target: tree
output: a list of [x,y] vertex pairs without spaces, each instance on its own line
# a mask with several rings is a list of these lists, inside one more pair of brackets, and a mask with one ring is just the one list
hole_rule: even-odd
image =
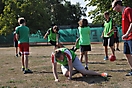
[[[105,11],[109,11],[111,16],[114,20],[117,25],[121,25],[121,13],[114,12],[112,9],[111,2],[112,4],[113,0],[86,0],[84,1],[88,1],[90,2],[86,5],[89,6],[94,6],[98,7],[93,10],[87,13],[90,14],[87,16],[91,16],[91,19],[93,19],[93,23],[98,24],[99,24],[103,23],[104,19],[103,14]],[[123,1],[124,5],[129,6],[131,7],[132,3],[131,0],[123,0],[122,3]]]
[[59,25],[69,25],[78,24],[76,23],[80,20],[81,16],[86,16],[85,12],[86,10],[86,8],[81,7],[79,3],[78,3],[74,5],[73,3],[72,5],[70,1],[62,0],[47,0],[46,2],[48,7],[48,5],[49,5],[48,9],[49,7],[51,11],[48,13],[51,14],[51,21],[56,24]]
[[82,15],[85,16],[86,14],[85,15],[86,8],[81,7],[79,3],[72,5],[70,1],[62,0],[1,0],[0,3],[0,5],[3,7],[0,7],[1,14],[0,12],[0,35],[6,35],[12,32],[13,32],[14,28],[19,25],[18,24],[17,21],[18,17],[23,17],[25,18],[27,22],[26,23],[27,25],[30,29],[31,33],[36,33],[37,30],[42,30],[40,31],[44,33],[51,25],[51,24],[64,25],[72,25],[77,24],[77,23]]
[[33,33],[37,31],[39,29],[43,29],[42,31],[48,30],[47,29],[49,26],[50,22],[49,18],[50,20],[49,14],[48,16],[47,11],[45,7],[45,1],[43,0],[38,0],[40,1],[36,0],[3,0],[4,6],[3,12],[0,15],[0,28],[1,28],[0,32],[1,36],[3,34],[5,35],[12,32],[17,25],[18,27],[17,21],[18,17],[24,17],[26,19],[27,23],[27,24],[31,30],[31,33]]

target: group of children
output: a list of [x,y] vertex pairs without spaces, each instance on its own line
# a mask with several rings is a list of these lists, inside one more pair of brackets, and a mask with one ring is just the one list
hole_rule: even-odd
[[[98,76],[107,77],[107,73],[98,73],[94,71],[89,70],[88,67],[88,51],[91,51],[90,34],[90,26],[89,28],[87,19],[83,19],[78,22],[79,26],[78,28],[80,37],[77,40],[75,45],[76,46],[71,49],[65,48],[63,45],[58,42],[57,41],[58,38],[56,39],[59,29],[56,25],[49,29],[47,32],[44,36],[45,39],[48,35],[48,40],[51,44],[55,46],[52,55],[51,53],[52,68],[54,77],[57,82],[59,81],[57,71],[57,62],[61,64],[62,73],[70,80],[72,79],[72,75],[77,72],[79,72],[83,75],[94,75]],[[29,69],[28,68],[28,64],[29,46],[29,29],[26,25],[25,27],[25,19],[23,18],[19,18],[18,20],[19,26],[15,28],[16,35],[15,37],[18,42],[18,44],[20,52],[22,64],[22,70],[24,73],[24,74],[28,73],[32,73],[33,72]],[[109,17],[109,13],[105,11],[104,16],[106,19],[106,20],[104,24],[104,30],[101,37],[103,38],[103,45],[105,49],[105,55],[104,60],[108,60],[108,51],[107,46],[111,46],[110,47],[113,55],[115,55],[114,50],[115,52],[114,42],[118,43],[117,44],[117,46],[116,50],[120,51],[118,47],[119,47],[119,38],[117,35],[117,28],[113,24],[113,20]],[[129,43],[129,41],[126,40],[124,44],[127,44],[125,45],[124,46],[124,52],[131,66],[131,60],[130,62],[131,57],[131,53],[129,49],[130,45],[131,47],[131,43]],[[118,7],[120,10],[121,13],[123,7],[122,5],[122,1],[118,0],[115,0],[113,3],[114,9],[117,9],[115,8],[118,4]],[[131,31],[131,27],[127,33],[123,35],[123,39],[130,37],[128,36]],[[75,53],[76,50],[79,49],[80,47],[80,61],[79,59]],[[81,62],[82,62],[83,56],[85,56],[85,67],[83,66]],[[18,56],[18,49],[16,49],[16,56]],[[132,72],[131,72],[126,75],[132,76]],[[115,35],[114,33],[115,30]],[[72,69],[74,68],[75,70]],[[125,26],[124,24],[123,26]],[[15,44],[17,44],[16,42]]]
[[[74,46],[70,49],[66,48],[61,44],[58,42],[57,41],[57,38],[59,41],[58,37],[55,36],[60,33],[57,32],[59,31],[56,25],[49,29],[45,35],[44,36],[45,39],[48,35],[48,39],[51,44],[54,45],[54,50],[52,54],[51,53],[52,67],[54,76],[55,80],[55,81],[59,81],[57,73],[57,62],[61,64],[61,68],[63,75],[64,75],[69,78],[67,79],[72,79],[72,75],[76,73],[76,72],[80,72],[83,76],[86,75],[93,75],[105,77],[107,76],[107,73],[98,73],[94,71],[89,70],[88,65],[88,51],[91,51],[90,33],[90,26],[89,28],[87,19],[83,19],[78,22],[79,26],[78,28],[80,37],[76,40],[75,46]],[[79,59],[75,53],[76,50],[79,49],[80,47],[80,61]],[[82,65],[83,55],[85,58],[85,67]],[[52,34],[53,32],[54,34],[54,35]],[[75,70],[72,69],[74,68]],[[56,41],[57,43],[56,45]],[[52,35],[54,36],[51,36]]]

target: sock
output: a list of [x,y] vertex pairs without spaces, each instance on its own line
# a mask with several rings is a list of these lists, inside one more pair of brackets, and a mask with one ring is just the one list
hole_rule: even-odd
[[23,65],[22,68],[25,68]]
[[24,69],[27,71],[28,69],[29,68]]
[[85,65],[85,67],[88,67],[88,65]]

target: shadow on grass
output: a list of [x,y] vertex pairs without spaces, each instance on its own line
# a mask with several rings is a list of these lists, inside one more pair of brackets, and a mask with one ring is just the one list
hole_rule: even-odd
[[98,76],[90,76],[86,77],[74,77],[73,80],[76,81],[83,81],[89,84],[95,84],[109,81],[111,79],[109,78],[105,78]]
[[105,64],[107,63],[101,62],[87,62],[90,64]]
[[[39,71],[41,72],[37,71],[33,71],[34,74],[46,74],[44,73],[49,74],[53,74],[53,72],[45,71]],[[62,74],[62,72],[57,72],[58,74]]]
[[129,72],[131,70],[121,70],[113,69],[111,70],[107,70],[105,71],[117,72]]

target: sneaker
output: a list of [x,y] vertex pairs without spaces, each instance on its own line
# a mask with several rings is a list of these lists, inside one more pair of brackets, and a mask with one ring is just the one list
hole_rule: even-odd
[[16,54],[16,57],[18,57],[18,54]]
[[127,76],[132,76],[132,72],[130,72],[125,75]]
[[19,56],[21,56],[21,53],[19,51]]
[[105,55],[104,60],[108,60],[108,56],[106,56]]
[[20,69],[23,71],[25,71],[25,68]]
[[106,78],[108,75],[107,73],[101,73],[101,76]]
[[34,73],[29,69],[28,70],[24,70],[24,74],[30,73]]
[[87,66],[84,68],[87,70],[89,70]]
[[116,49],[117,51],[121,51],[117,48]]

